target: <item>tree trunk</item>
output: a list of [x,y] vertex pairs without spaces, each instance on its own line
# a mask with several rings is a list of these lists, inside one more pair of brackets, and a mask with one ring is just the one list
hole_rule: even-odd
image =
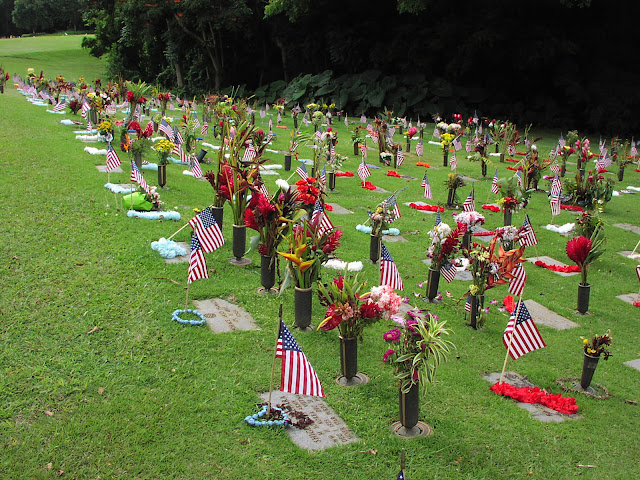
[[181,68],[178,62],[174,62],[173,65],[174,69],[176,73],[176,82],[178,87],[180,88],[184,87],[184,82],[181,70]]
[[274,35],[274,40],[279,49],[280,49],[282,65],[283,75],[284,81],[289,84],[289,79],[287,69],[287,56],[285,47],[280,38]]

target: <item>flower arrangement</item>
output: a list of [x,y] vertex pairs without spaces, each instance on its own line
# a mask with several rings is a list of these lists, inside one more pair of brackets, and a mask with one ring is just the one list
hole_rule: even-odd
[[311,120],[316,130],[319,130],[322,124],[325,122],[326,118],[323,112],[319,110],[315,110],[317,111],[313,112]]
[[445,179],[444,185],[449,189],[455,190],[459,188],[464,187],[466,184],[464,180],[461,176],[456,173],[449,173],[446,180]]
[[382,230],[387,230],[389,225],[394,221],[393,211],[394,207],[387,204],[386,200],[380,203],[373,211],[369,210],[368,213],[372,230],[370,235],[377,236],[382,235]]
[[441,267],[451,263],[459,249],[460,238],[464,233],[465,230],[460,228],[459,226],[452,230],[448,224],[443,222],[435,226],[429,233],[431,240],[431,244],[427,251],[428,258],[432,258],[432,268],[439,271]]
[[9,72],[4,70],[4,68],[1,64],[0,66],[0,85],[4,86],[9,79]]
[[318,294],[321,304],[328,307],[325,318],[318,327],[318,330],[328,331],[337,328],[344,339],[361,338],[365,327],[374,323],[383,318],[388,318],[397,312],[401,303],[401,298],[389,286],[373,287],[370,292],[362,293],[367,283],[359,280],[359,273],[352,276],[334,278],[327,286],[318,281]]
[[376,136],[378,143],[378,147],[381,161],[384,153],[389,153],[393,145],[389,145],[388,138],[389,137],[388,130],[388,123],[381,118],[377,117],[374,120],[374,127],[376,131]]
[[110,134],[113,135],[114,131],[114,124],[109,120],[103,120],[98,124],[97,129],[100,134],[106,136]]
[[319,225],[310,224],[305,218],[302,224],[295,225],[284,238],[288,245],[287,251],[278,251],[277,253],[288,261],[285,279],[281,287],[281,293],[292,281],[299,289],[310,288],[318,279],[321,264],[327,260],[330,254],[334,252],[340,244],[342,232],[335,228],[321,234]]
[[153,148],[157,152],[160,165],[166,165],[168,162],[168,158],[173,149],[175,145],[174,143],[166,139],[161,139],[163,140],[158,141]]
[[136,109],[138,105],[144,105],[147,101],[147,97],[151,94],[152,90],[151,86],[142,81],[135,83],[127,81],[123,84],[127,87],[126,98],[129,103],[129,111],[125,123],[129,123],[134,118]]
[[587,238],[590,238],[596,229],[603,226],[603,220],[598,216],[588,211],[583,211],[580,216],[576,218],[575,227],[574,232],[579,236],[583,236]]
[[298,199],[310,218],[311,218],[314,206],[319,199],[320,199],[322,203],[322,199],[324,192],[320,185],[319,181],[314,177],[309,176],[305,179],[301,179],[296,182],[296,188]]
[[348,160],[348,157],[334,152],[333,154],[328,156],[326,163],[327,170],[332,173],[336,173],[342,166],[344,162]]
[[526,153],[522,161],[523,165],[523,187],[525,191],[530,190],[534,191],[536,190],[543,171],[553,163],[553,159],[542,159],[539,155],[536,143],[532,143],[528,148]]
[[418,129],[417,128],[412,126],[404,133],[404,135],[407,139],[411,139],[418,133]]
[[442,133],[440,138],[440,142],[443,150],[443,153],[447,153],[448,151],[449,146],[453,141],[455,139],[455,135],[451,133]]
[[[153,126],[149,123],[143,132],[138,121],[133,121],[128,124],[128,128],[124,129],[121,135],[121,150],[129,152],[132,156],[143,155],[150,149],[151,145],[150,137],[153,135]],[[135,139],[130,139],[127,131],[135,131],[137,138]]]
[[508,226],[498,227],[495,231],[495,235],[502,245],[505,250],[511,250],[515,241],[519,240],[519,234],[520,228],[510,225],[506,225]]
[[351,132],[351,140],[353,145],[363,144],[364,143],[367,131],[365,127],[358,125]]
[[163,92],[157,91],[156,93],[156,97],[160,105],[160,111],[165,112],[167,108],[167,105],[171,98],[171,94],[168,92]]
[[610,329],[605,334],[601,335],[591,333],[590,339],[581,336],[584,352],[587,355],[594,357],[599,357],[603,355],[605,360],[612,356],[607,347],[611,345],[612,341]]
[[581,274],[581,285],[588,285],[587,279],[588,267],[592,263],[604,252],[604,243],[605,239],[603,231],[602,225],[598,225],[594,230],[590,238],[583,236],[576,237],[568,241],[566,247],[567,256],[580,268]]
[[601,212],[604,211],[605,206],[611,199],[613,195],[613,188],[614,184],[613,180],[605,178],[602,174],[599,174],[589,171],[587,175],[583,178],[579,171],[576,175],[574,179],[566,179],[563,184],[563,189],[571,198],[571,202],[575,204],[584,206],[590,209],[596,209]]
[[300,209],[300,202],[296,193],[287,184],[286,188],[281,187],[270,199],[259,192],[252,194],[250,201],[244,213],[244,224],[260,234],[251,239],[252,247],[256,244],[258,253],[269,256],[273,255],[290,226],[301,219],[304,211]]
[[456,215],[454,215],[454,219],[458,225],[464,224],[467,228],[465,229],[469,230],[476,226],[483,225],[485,222],[485,217],[481,214],[475,211],[465,212],[463,211]]
[[392,365],[395,378],[399,381],[402,392],[407,393],[413,385],[420,384],[426,393],[427,386],[433,382],[437,369],[440,365],[446,362],[448,356],[455,348],[454,344],[444,337],[452,332],[446,326],[446,321],[440,321],[437,315],[417,310],[410,310],[405,317],[395,316],[390,317],[395,323],[394,327],[383,335],[383,339],[390,345],[383,356],[383,362]]
[[502,207],[505,210],[515,211],[525,207],[532,192],[523,190],[519,185],[515,175],[506,179],[501,179],[498,183],[501,198],[497,200],[498,205]]

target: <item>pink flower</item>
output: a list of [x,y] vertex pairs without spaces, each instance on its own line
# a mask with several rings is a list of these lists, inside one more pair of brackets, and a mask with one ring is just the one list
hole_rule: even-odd
[[383,354],[383,363],[387,363],[388,359],[389,356],[394,354],[395,352],[394,350],[390,349]]
[[401,333],[399,329],[395,328],[383,334],[383,339],[388,342],[392,342],[396,343],[400,338],[401,337]]

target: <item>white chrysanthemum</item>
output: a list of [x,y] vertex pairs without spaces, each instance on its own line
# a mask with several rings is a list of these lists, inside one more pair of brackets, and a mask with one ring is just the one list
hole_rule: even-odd
[[283,190],[287,190],[289,189],[289,185],[287,181],[283,179],[277,179],[275,183],[277,184],[275,185]]

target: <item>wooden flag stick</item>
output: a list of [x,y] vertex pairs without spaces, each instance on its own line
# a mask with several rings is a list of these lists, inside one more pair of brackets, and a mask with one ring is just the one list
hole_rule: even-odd
[[185,307],[185,311],[188,307],[189,299],[189,291],[190,283],[188,283],[187,286],[186,290]]
[[270,384],[268,402],[268,407],[267,414],[269,415],[271,411],[271,402],[273,387],[275,372],[276,361],[277,355],[277,346],[280,335],[280,325],[282,321],[282,314],[283,306],[281,302],[279,310],[279,314],[278,331],[276,341],[276,346],[274,351],[274,355],[272,365],[271,377]]
[[514,318],[514,322],[509,340],[507,347],[507,350],[499,382],[501,385],[503,382],[504,375],[509,357],[510,350],[515,331],[517,320],[522,302],[522,295],[520,294],[517,306],[516,313]]
[[640,241],[639,241],[634,248],[631,255],[634,255],[636,251],[640,245]]
[[401,451],[401,470],[404,471],[406,463],[406,450],[403,448]]
[[[187,223],[181,227],[168,238],[167,240],[170,240],[176,235],[189,225],[189,223]],[[212,204],[205,208],[209,208],[213,206],[213,204]]]

